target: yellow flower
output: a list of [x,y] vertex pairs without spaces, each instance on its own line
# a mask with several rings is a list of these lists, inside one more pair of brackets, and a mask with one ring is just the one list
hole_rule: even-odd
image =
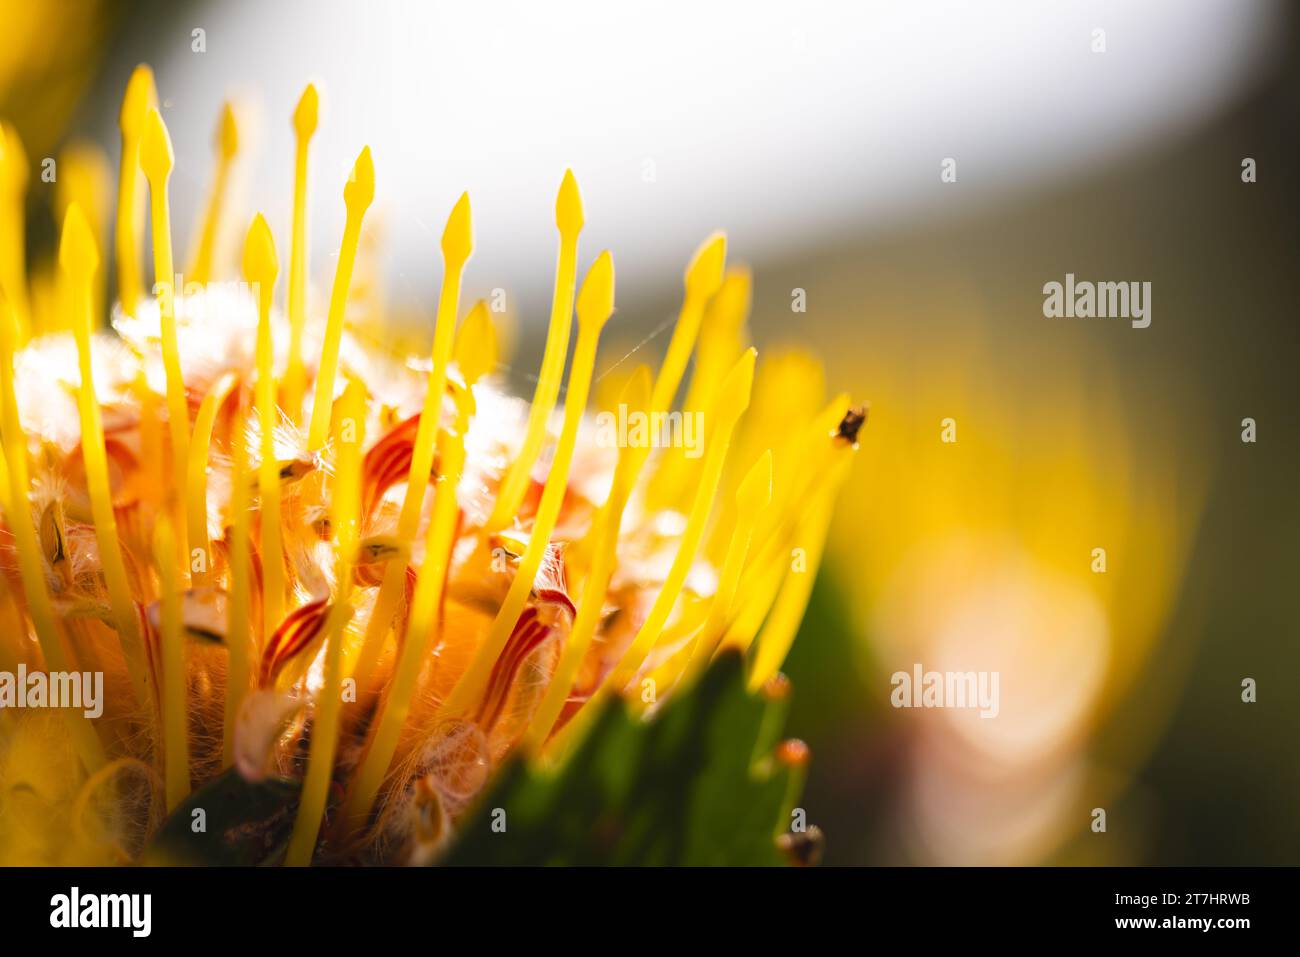
[[[600,335],[614,308],[614,259],[601,252],[577,284],[583,210],[573,173],[565,174],[556,205],[560,250],[546,351],[531,403],[506,395],[494,385],[498,335],[485,302],[460,321],[460,283],[474,246],[469,196],[455,204],[442,239],[444,278],[427,359],[382,349],[348,326],[354,271],[376,173],[366,148],[344,188],[347,219],[326,316],[307,312],[306,177],[318,95],[309,86],[296,110],[295,204],[284,314],[275,306],[280,270],[275,240],[260,214],[246,233],[241,278],[219,274],[224,175],[239,153],[236,115],[224,110],[218,136],[219,171],[189,278],[174,277],[168,196],[173,153],[147,67],[133,75],[123,107],[114,334],[94,333],[101,242],[86,214],[94,195],[68,198],[53,295],[31,299],[8,278],[0,318],[0,405],[2,409],[0,671],[103,674],[102,715],[14,707],[0,708],[0,863],[130,862],[168,811],[231,766],[250,781],[273,775],[302,781],[286,862],[423,860],[434,854],[503,759],[518,751],[539,762],[563,760],[601,700],[622,695],[647,712],[692,680],[720,647],[749,649],[751,688],[775,676],[794,636],[863,414],[841,396],[825,404],[815,361],[787,355],[756,369],[744,335],[750,276],[725,264],[725,238],[709,237],[686,270],[682,310],[658,374],[624,363],[617,400],[621,416],[652,424],[607,438],[587,412]],[[139,225],[149,208],[156,295],[145,294]],[[687,446],[673,427],[700,421],[702,442]],[[6,127],[4,164],[18,163],[16,135]],[[567,381],[563,373],[574,312],[578,326]],[[695,354],[683,409],[671,409]]]

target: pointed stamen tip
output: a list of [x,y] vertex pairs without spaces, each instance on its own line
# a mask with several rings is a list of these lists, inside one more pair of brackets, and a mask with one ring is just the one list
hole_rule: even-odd
[[838,425],[833,437],[856,448],[859,431],[866,422],[868,414],[868,407],[865,403],[848,409]]
[[359,445],[364,440],[364,416],[359,413],[364,408],[368,392],[365,381],[360,377],[353,375],[347,375],[343,396],[340,400],[340,407],[349,414],[339,418],[339,431],[342,432],[349,416],[354,419],[354,437],[351,441]]
[[772,454],[770,449],[764,452],[751,468],[737,488],[736,497],[737,507],[742,514],[753,514],[768,506],[772,492]]
[[566,169],[557,197],[556,206],[556,224],[562,234],[568,236],[578,233],[584,225],[584,214],[578,185],[571,169]]
[[752,346],[744,352],[731,369],[716,392],[712,415],[716,416],[715,421],[734,421],[748,408],[752,391],[755,363],[757,352]]
[[751,346],[745,350],[736,362],[724,383],[724,388],[731,387],[736,388],[742,384],[747,395],[752,386],[757,354],[757,349]]
[[607,250],[600,254],[590,268],[585,279],[577,301],[577,311],[580,324],[592,323],[603,325],[612,313],[614,304],[614,270],[612,256]]
[[80,278],[92,275],[99,267],[99,252],[93,231],[80,204],[74,200],[68,206],[65,216],[59,250],[59,264],[70,275]]
[[445,261],[451,263],[462,263],[467,260],[473,249],[472,218],[468,193],[462,193],[449,215],[441,241],[441,247]]
[[169,133],[160,112],[155,108],[150,108],[145,121],[140,147],[140,165],[151,184],[159,185],[167,179],[174,165],[174,153]]
[[238,151],[239,139],[237,116],[233,104],[227,100],[223,105],[217,133],[217,146],[221,157],[226,160],[233,158]]
[[295,131],[300,138],[309,138],[317,128],[319,116],[319,93],[314,83],[308,83],[302,93],[293,113],[292,120]]
[[497,356],[496,332],[491,319],[487,301],[479,300],[473,307],[458,331],[453,353],[458,367],[468,386],[472,386],[495,367]]
[[354,164],[344,190],[345,205],[350,213],[363,213],[370,205],[374,198],[375,176],[370,147],[366,145],[363,149]]
[[142,134],[148,110],[156,105],[157,100],[154,76],[151,68],[146,64],[140,64],[133,71],[128,81],[119,114],[119,129],[124,136],[133,137]]
[[630,412],[644,412],[649,409],[652,390],[652,377],[649,367],[643,363],[639,365],[624,385],[620,393],[620,403],[626,407]]
[[748,266],[736,265],[727,269],[717,295],[720,307],[729,315],[742,323],[749,308],[749,303],[752,296],[752,274]]
[[269,286],[274,283],[278,270],[278,262],[272,233],[264,216],[260,212],[255,217],[248,231],[244,247],[243,262],[243,271],[246,279],[251,283],[265,284]]
[[698,248],[686,270],[685,283],[687,292],[710,298],[722,284],[726,258],[726,234],[720,231],[713,234]]
[[0,187],[9,193],[24,191],[29,180],[29,166],[26,152],[16,129],[8,121],[0,121]]

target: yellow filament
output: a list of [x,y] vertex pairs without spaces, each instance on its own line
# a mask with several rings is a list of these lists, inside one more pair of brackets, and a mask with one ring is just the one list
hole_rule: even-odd
[[195,422],[190,451],[186,499],[189,542],[191,550],[190,568],[194,586],[206,583],[211,572],[212,560],[208,535],[207,486],[208,461],[213,428],[217,414],[237,381],[234,373],[225,373],[209,390],[202,402]]
[[590,268],[577,303],[579,334],[566,395],[564,424],[525,550],[505,599],[467,670],[460,678],[443,706],[443,712],[452,715],[464,715],[477,704],[486,686],[492,668],[509,638],[530,595],[536,574],[545,553],[567,489],[568,475],[576,443],[578,430],[586,406],[600,332],[612,313],[614,300],[614,274],[612,256],[604,251]]
[[144,648],[117,533],[100,407],[95,393],[90,335],[93,322],[91,301],[94,274],[98,267],[98,253],[91,228],[78,204],[72,203],[65,217],[59,258],[72,298],[72,324],[79,358],[80,380],[78,395],[82,439],[81,448],[100,558],[114,623],[138,703],[142,705],[151,700]]
[[369,147],[365,147],[356,161],[344,190],[346,217],[344,231],[330,299],[324,343],[316,380],[313,406],[308,435],[308,449],[315,452],[323,446],[329,433],[334,390],[347,301],[354,268],[364,214],[373,200],[374,190],[374,171]]
[[246,280],[256,289],[259,312],[256,348],[257,378],[255,388],[255,402],[260,428],[260,458],[258,476],[260,503],[260,529],[263,573],[262,619],[262,642],[267,641],[283,619],[286,584],[280,513],[281,481],[275,447],[276,412],[273,373],[273,347],[270,310],[278,266],[272,235],[264,217],[258,213],[249,229],[245,245],[243,267]]
[[769,449],[753,466],[742,481],[736,493],[736,521],[716,592],[711,602],[707,619],[695,641],[691,644],[690,657],[685,663],[685,681],[689,682],[708,660],[723,635],[734,606],[734,600],[747,554],[751,544],[757,519],[770,503],[772,490],[772,456]]
[[[186,487],[189,437],[188,408],[180,361],[175,312],[174,268],[168,192],[168,182],[174,163],[174,156],[168,131],[157,109],[151,109],[146,119],[140,146],[140,164],[150,185],[150,204],[155,270],[155,286],[160,314],[161,350],[165,369],[169,430],[172,446],[173,476],[172,492],[177,504]],[[178,555],[188,556],[183,523],[176,534]]]
[[[48,591],[45,570],[31,516],[26,438],[21,426],[14,389],[13,366],[14,345],[18,332],[16,320],[7,300],[0,299],[0,436],[3,442],[5,463],[0,478],[8,479],[7,524],[14,539],[23,589],[26,595],[29,614],[39,642],[46,669],[61,672],[69,670],[63,646],[63,630],[54,614]],[[77,709],[63,709],[79,757],[87,770],[93,772],[105,764],[103,747],[88,719]]]
[[139,65],[134,70],[127,86],[119,116],[119,125],[122,142],[115,235],[118,296],[124,312],[134,316],[144,289],[140,238],[143,228],[143,196],[140,190],[140,169],[139,150],[141,137],[149,110],[157,105],[156,93],[152,71],[147,65]]
[[738,613],[728,627],[720,646],[737,649],[742,652],[747,651],[768,613],[792,560],[790,542],[794,533],[792,529],[773,540],[753,558],[743,574],[740,596],[735,603]]
[[309,83],[301,95],[292,117],[296,138],[294,191],[288,300],[288,314],[290,329],[290,343],[284,383],[284,406],[296,422],[300,416],[305,383],[305,372],[302,359],[302,337],[306,319],[306,280],[308,268],[307,203],[310,141],[316,130],[318,121],[319,96],[315,86]]
[[[769,550],[781,544],[777,536],[778,529],[798,512],[796,503],[811,498],[811,489],[821,487],[826,480],[826,463],[837,451],[828,439],[851,402],[847,393],[841,393],[833,399],[806,425],[796,430],[779,457],[774,457],[774,472],[772,506],[765,512],[754,533],[755,540]],[[767,562],[753,563],[753,571],[743,575],[738,607],[747,609],[762,603],[754,591],[757,586],[752,576],[767,567]]]
[[441,463],[433,515],[427,536],[425,553],[412,602],[411,617],[394,675],[380,706],[378,719],[356,777],[346,799],[341,820],[344,827],[354,833],[364,827],[371,807],[392,760],[422,666],[426,661],[431,640],[438,630],[441,603],[458,514],[456,491],[463,469],[465,455],[462,435],[444,430],[440,443]]
[[[731,433],[748,400],[752,382],[755,351],[751,347],[740,359],[720,388],[718,397],[707,414],[714,425],[708,438],[704,469],[679,547],[668,575],[645,621],[615,666],[572,720],[546,744],[545,761],[551,768],[562,764],[586,735],[612,696],[622,691],[662,634],[663,627],[679,595],[699,546],[721,476]],[[645,450],[639,450],[639,459],[644,462]],[[735,607],[742,607],[741,603],[732,601]]]
[[187,280],[204,285],[211,280],[213,270],[214,252],[221,224],[221,216],[226,204],[226,196],[230,171],[238,151],[239,138],[237,120],[233,106],[229,101],[223,105],[216,136],[217,160],[213,186],[200,234],[198,244]]
[[176,573],[175,557],[177,549],[171,524],[165,513],[159,513],[154,538],[154,558],[160,593],[160,642],[163,674],[162,687],[165,798],[168,812],[174,810],[188,795],[191,789],[187,727],[188,697],[179,577]]
[[[699,335],[695,364],[682,408],[683,416],[696,415],[705,409],[709,399],[744,348],[742,329],[749,307],[752,283],[749,271],[743,268],[734,268],[728,271],[719,290],[707,307]],[[647,510],[658,511],[684,498],[698,473],[698,461],[688,457],[685,446],[677,445],[665,451],[646,492]]]
[[[355,831],[362,827],[392,759],[430,641],[438,628],[438,620],[458,514],[456,491],[464,468],[465,454],[463,439],[468,417],[466,413],[459,415],[455,432],[440,431],[439,452],[440,468],[433,515],[427,534],[425,554],[412,603],[411,621],[392,682],[385,694],[375,726],[340,819],[345,828]],[[477,302],[457,333],[454,349],[457,364],[469,389],[496,364],[496,341],[485,301]]]
[[229,661],[223,731],[223,767],[229,767],[233,762],[234,731],[241,703],[249,689],[250,677],[249,656],[251,634],[249,620],[249,556],[250,534],[248,455],[243,408],[237,414],[231,435],[233,443],[230,507],[231,513],[231,529],[228,542],[229,590],[227,628],[227,642]]
[[[798,350],[768,352],[757,371],[751,409],[733,442],[732,461],[742,463],[754,462],[764,449],[772,448],[774,470],[774,502],[779,500],[786,474],[792,471],[808,473],[808,462],[798,457],[799,443],[804,442],[808,424],[816,415],[824,400],[825,378],[820,362],[806,353]],[[716,562],[720,562],[728,543],[731,529],[725,517],[712,528],[707,541],[707,553]],[[731,498],[742,476],[733,470],[724,474],[723,494]],[[781,506],[775,504],[764,519],[769,529],[774,518],[782,514]],[[761,528],[756,530],[755,539],[761,543],[765,538]],[[841,406],[833,413],[841,417],[846,406]],[[816,440],[823,441],[826,435],[824,431]],[[832,428],[838,423],[837,419],[826,428]]]
[[25,195],[29,177],[28,158],[16,130],[9,123],[0,123],[0,287],[6,295],[15,314],[18,325],[18,345],[26,344],[31,334],[30,315],[25,258],[25,219],[24,215]]
[[494,369],[497,363],[498,347],[495,328],[492,323],[486,301],[479,299],[471,309],[457,334],[453,351],[454,358],[466,386],[472,389],[479,379]]
[[529,414],[524,441],[499,488],[493,510],[486,524],[486,531],[497,531],[510,525],[526,491],[531,471],[543,444],[562,380],[571,326],[576,279],[576,265],[579,234],[583,225],[583,213],[579,191],[572,170],[568,170],[563,178],[556,204],[556,222],[561,236],[550,320],[540,372]]
[[[441,243],[444,262],[444,275],[435,322],[431,369],[428,378],[425,397],[414,443],[406,490],[398,522],[397,536],[407,544],[415,538],[422,505],[431,474],[446,382],[447,368],[452,352],[463,270],[473,248],[471,211],[467,194],[463,194],[450,212]],[[390,561],[385,571],[353,673],[358,686],[364,688],[372,671],[403,595],[406,566],[404,561]]]
[[[546,692],[520,742],[525,754],[536,755],[547,739],[564,706],[602,615],[609,582],[615,567],[623,513],[645,459],[629,446],[620,447],[610,494],[594,520],[597,531],[592,564],[584,585],[572,631]],[[630,411],[644,411],[649,403],[651,380],[648,368],[642,364],[631,376],[620,395],[620,401]]]
[[851,448],[845,446],[836,449],[838,458],[823,489],[798,519],[795,543],[805,549],[806,565],[802,571],[788,574],[760,634],[748,684],[751,692],[756,691],[777,672],[790,648],[804,615],[820,563],[837,493],[847,475],[852,462]]
[[306,866],[310,863],[317,840],[333,772],[339,734],[339,717],[341,705],[342,651],[344,631],[352,613],[350,598],[353,560],[356,551],[360,489],[361,449],[364,439],[365,389],[359,380],[351,380],[340,401],[340,413],[335,433],[337,456],[330,518],[336,537],[335,559],[336,594],[326,626],[324,680],[318,692],[307,770],[300,803],[286,857],[288,866]]
[[[80,205],[90,225],[98,246],[103,249],[107,242],[107,222],[111,174],[106,156],[98,146],[87,142],[75,142],[62,151],[58,161],[58,178],[56,182],[56,208],[58,220],[62,221],[72,203]],[[92,302],[92,315],[97,324],[105,314],[104,302],[106,283],[104,275],[97,272],[93,285]],[[64,328],[67,320],[60,316],[52,327],[41,327],[41,333]]]
[[755,351],[749,348],[741,357],[722,384],[708,414],[712,422],[702,477],[674,561],[646,620],[616,666],[602,684],[602,690],[621,691],[654,645],[677,599],[694,559],[715,498],[731,436],[737,422],[747,407],[752,386]]
[[662,413],[670,407],[678,389],[687,364],[693,351],[706,306],[722,284],[726,250],[725,234],[717,233],[708,238],[697,251],[685,273],[685,294],[682,307],[658,376],[655,381],[651,398],[652,422],[654,413]]
[[[838,422],[850,402],[847,394],[836,397],[787,448],[789,461],[803,464],[798,470],[788,469],[783,480],[779,471],[775,474],[772,504],[759,522],[753,536],[761,547],[743,573],[738,597],[734,605],[740,610],[729,626],[723,644],[743,650],[748,649],[774,602],[791,561],[790,549],[799,541],[807,542],[809,536],[806,525],[809,509],[792,503],[817,502],[828,494],[833,501],[834,493],[825,490],[839,480],[836,464],[843,450],[829,438],[833,422]],[[800,535],[800,522],[805,523],[805,531]]]

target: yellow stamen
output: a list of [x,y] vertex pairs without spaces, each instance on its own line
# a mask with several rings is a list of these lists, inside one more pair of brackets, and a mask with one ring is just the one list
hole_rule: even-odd
[[[420,512],[432,470],[436,438],[441,418],[448,363],[451,358],[463,271],[473,248],[472,220],[468,194],[462,194],[448,217],[441,244],[444,261],[444,275],[435,322],[431,369],[427,381],[426,392],[414,442],[405,495],[399,516],[397,534],[399,541],[410,542],[416,537]],[[365,687],[404,592],[406,562],[390,561],[386,568],[354,671],[358,687]]]
[[794,529],[772,540],[753,557],[743,572],[740,593],[735,603],[738,612],[728,627],[720,647],[731,648],[744,652],[749,649],[773,603],[792,560],[790,543]]
[[237,377],[232,373],[226,373],[209,389],[202,402],[195,422],[190,451],[186,499],[189,542],[191,551],[190,568],[193,584],[197,586],[206,582],[213,566],[208,533],[207,485],[208,460],[214,424],[217,414],[237,382]]
[[[58,177],[56,183],[56,209],[59,222],[63,220],[70,205],[75,202],[80,205],[90,225],[98,247],[104,249],[108,241],[107,230],[111,184],[111,173],[106,155],[98,146],[88,142],[76,142],[64,148],[58,160]],[[97,325],[105,315],[104,302],[107,277],[102,273],[97,273],[93,288],[92,315]],[[64,327],[62,320],[58,328]]]
[[217,163],[211,195],[201,230],[198,245],[187,280],[201,284],[207,283],[212,278],[214,252],[221,223],[221,216],[226,204],[226,196],[230,171],[239,146],[239,135],[236,115],[232,104],[228,101],[223,105],[216,136]]
[[763,454],[742,480],[735,497],[736,521],[718,585],[705,623],[691,648],[690,657],[686,664],[684,681],[689,682],[708,660],[724,633],[734,607],[734,600],[757,519],[770,503],[772,491],[772,455],[770,450]]
[[141,499],[158,507],[165,498],[160,486],[160,476],[156,468],[146,467],[149,463],[157,463],[162,460],[163,450],[161,422],[159,414],[159,398],[149,385],[145,369],[141,366],[131,387],[140,403],[140,427],[141,461],[147,465],[141,469]]
[[[597,530],[592,564],[584,585],[571,633],[547,690],[522,739],[521,746],[526,754],[536,754],[547,739],[564,706],[603,612],[609,581],[616,565],[618,543],[623,513],[645,459],[634,447],[626,444],[620,447],[610,494],[593,522]],[[650,400],[651,379],[648,367],[642,365],[637,368],[622,390],[619,400],[631,412],[645,412]]]
[[496,531],[511,524],[526,491],[531,471],[543,444],[562,380],[571,326],[576,279],[577,250],[579,235],[584,223],[580,194],[572,170],[566,170],[556,201],[556,222],[561,236],[550,321],[541,368],[530,411],[524,441],[499,488],[493,511],[486,524],[486,531]]
[[697,251],[685,273],[685,294],[683,304],[651,396],[651,413],[662,413],[670,407],[680,385],[681,379],[693,351],[706,306],[722,284],[726,252],[726,236],[716,232],[706,240]]
[[249,654],[251,647],[249,565],[250,530],[248,456],[243,405],[241,400],[231,433],[233,445],[231,477],[230,514],[231,528],[228,539],[229,591],[227,627],[227,643],[229,659],[224,720],[223,768],[233,764],[234,731],[241,703],[250,686]]
[[306,294],[308,263],[307,198],[310,142],[318,126],[319,98],[315,85],[309,83],[301,95],[292,117],[296,139],[294,191],[288,300],[288,316],[290,328],[290,343],[284,383],[284,406],[296,421],[300,416],[305,383],[305,371],[302,359],[302,337],[306,319]]
[[852,463],[851,448],[836,448],[837,460],[824,487],[801,514],[797,523],[796,544],[805,550],[806,565],[801,571],[788,573],[776,601],[759,637],[748,684],[751,692],[758,690],[781,666],[803,618],[820,563],[836,497]]
[[315,393],[308,435],[308,449],[315,452],[323,446],[328,436],[346,307],[364,215],[374,197],[374,170],[369,146],[363,149],[355,163],[344,191],[346,214],[345,226],[330,301],[324,343],[315,385]]
[[711,420],[704,469],[674,561],[648,616],[633,641],[601,686],[615,692],[621,691],[637,670],[657,639],[678,597],[694,559],[715,498],[732,433],[740,417],[748,406],[756,352],[751,348],[744,353],[723,382],[708,414]]
[[[824,400],[825,375],[820,362],[807,353],[797,350],[779,350],[766,353],[757,371],[751,409],[733,441],[732,462],[747,463],[755,461],[763,450],[770,448],[773,454],[773,506],[768,512],[764,523],[754,534],[758,544],[765,542],[764,528],[770,529],[783,513],[780,503],[787,473],[809,474],[808,461],[800,458],[799,443],[804,442],[808,423],[816,415]],[[723,520],[714,525],[707,539],[707,552],[715,562],[721,562],[730,538],[731,526],[723,515]],[[722,494],[731,499],[742,476],[734,469],[724,473]],[[841,405],[830,414],[842,416],[845,406]],[[824,432],[815,438],[822,443],[826,436]],[[834,427],[836,420],[826,428]]]
[[[0,436],[4,450],[0,472],[8,487],[6,523],[14,539],[20,574],[29,612],[47,670],[66,672],[68,664],[63,645],[63,630],[55,616],[48,591],[44,563],[41,557],[31,510],[26,438],[21,425],[14,390],[13,357],[18,328],[11,306],[0,296]],[[80,710],[63,709],[79,757],[87,770],[93,772],[106,763],[103,747],[91,724]]]
[[478,380],[495,368],[498,354],[498,343],[486,300],[478,300],[470,311],[456,336],[453,352],[455,361],[467,387],[472,388]]
[[[150,187],[150,206],[155,272],[155,291],[159,304],[161,349],[166,377],[167,405],[172,451],[173,473],[172,493],[178,506],[186,486],[189,437],[188,408],[180,361],[175,312],[174,266],[168,191],[168,181],[174,165],[174,155],[168,131],[158,109],[149,109],[140,145],[140,163]],[[176,530],[178,555],[188,556],[184,524]],[[179,507],[175,510],[183,523],[183,515]]]
[[585,411],[600,333],[614,310],[614,273],[612,257],[603,251],[589,270],[577,303],[579,333],[566,394],[564,423],[525,550],[509,589],[484,641],[477,650],[469,667],[459,680],[442,708],[445,713],[456,715],[464,714],[477,704],[484,691],[492,668],[510,636],[528,599],[567,490],[568,476],[580,424]]
[[[709,399],[744,348],[742,329],[749,310],[752,282],[750,272],[741,266],[728,271],[719,290],[707,307],[700,331],[694,368],[682,407],[683,415],[694,415],[706,408]],[[684,446],[674,446],[664,452],[660,464],[647,489],[647,508],[655,512],[685,498],[698,472],[699,461],[689,458]]]
[[260,528],[263,580],[262,610],[262,642],[272,635],[283,618],[286,584],[280,513],[281,481],[274,440],[277,425],[273,373],[273,345],[270,312],[278,265],[272,234],[263,216],[258,213],[249,229],[244,249],[243,268],[245,278],[256,290],[259,312],[256,348],[257,378],[255,388],[255,402],[261,432],[258,483],[260,502]]
[[0,123],[0,287],[9,300],[18,324],[19,345],[25,344],[31,336],[30,314],[25,257],[25,197],[29,176],[28,158],[15,128],[9,123]]
[[165,512],[159,514],[154,537],[154,560],[160,591],[160,641],[162,664],[162,695],[165,797],[167,810],[172,811],[187,797],[191,790],[187,720],[188,700],[180,585],[175,559],[177,546],[170,521]]
[[331,523],[336,535],[335,563],[336,595],[326,626],[324,680],[318,692],[307,770],[300,803],[286,857],[288,866],[306,866],[310,863],[317,840],[333,772],[339,734],[339,716],[341,704],[342,652],[344,631],[353,611],[349,602],[358,531],[357,526],[360,503],[361,448],[364,441],[365,391],[361,381],[351,380],[342,395],[335,437],[337,455],[333,493],[331,497]]
[[788,442],[783,453],[787,468],[775,467],[772,504],[759,521],[752,538],[760,544],[754,556],[746,565],[735,604],[739,611],[728,628],[723,644],[744,651],[748,649],[776,598],[782,581],[791,564],[791,553],[799,524],[807,510],[801,503],[816,501],[836,476],[834,465],[839,451],[829,436],[849,406],[849,395],[841,394],[834,399]]
[[59,259],[72,299],[72,326],[77,346],[81,379],[78,394],[84,468],[102,569],[115,625],[138,702],[143,705],[151,700],[144,647],[118,538],[100,408],[94,387],[91,345],[93,278],[99,264],[99,255],[91,229],[79,205],[73,202],[65,216]]
[[[848,393],[839,393],[809,422],[795,428],[781,452],[774,456],[774,471],[772,507],[765,512],[754,533],[755,540],[766,545],[772,543],[781,524],[798,513],[797,503],[810,498],[810,489],[825,484],[827,460],[837,452],[829,438],[851,402]],[[749,577],[746,573],[742,582],[740,605],[750,604]]]
[[341,821],[345,828],[355,833],[364,827],[372,805],[392,760],[422,666],[426,662],[430,643],[440,626],[441,605],[458,515],[456,491],[463,470],[465,455],[462,436],[458,432],[443,431],[439,442],[440,466],[433,516],[427,535],[425,552],[412,602],[411,616],[394,675],[380,706],[377,721],[355,779],[346,799]]
[[122,141],[115,238],[118,296],[123,310],[129,315],[134,315],[143,292],[143,272],[140,237],[143,229],[143,195],[139,189],[140,181],[139,147],[148,111],[158,104],[152,70],[143,64],[135,68],[128,83],[119,115],[119,125]]

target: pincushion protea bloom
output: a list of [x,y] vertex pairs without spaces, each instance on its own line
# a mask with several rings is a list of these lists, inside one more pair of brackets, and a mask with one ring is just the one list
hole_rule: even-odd
[[[218,176],[189,289],[175,289],[167,190],[173,155],[147,67],[134,73],[123,105],[114,334],[93,332],[99,258],[95,231],[78,203],[67,206],[58,257],[58,309],[42,315],[9,277],[0,318],[0,403],[2,414],[0,659],[6,672],[103,673],[103,713],[10,707],[0,710],[0,858],[6,863],[112,863],[136,860],[165,817],[183,806],[215,814],[213,782],[286,782],[293,792],[287,841],[269,852],[288,863],[435,859],[499,766],[516,755],[538,768],[561,766],[610,700],[622,698],[644,718],[689,688],[725,648],[745,652],[748,689],[782,693],[779,669],[804,610],[834,501],[864,416],[841,395],[822,407],[816,363],[796,353],[769,360],[755,385],[755,350],[744,346],[749,274],[725,267],[725,239],[711,236],[686,270],[684,303],[659,373],[640,367],[627,376],[617,401],[624,412],[655,423],[672,405],[694,356],[683,408],[704,417],[701,457],[630,434],[616,448],[598,439],[587,409],[600,334],[614,307],[614,261],[602,252],[576,284],[583,213],[574,176],[565,174],[556,205],[560,244],[551,321],[537,388],[530,404],[495,388],[496,336],[486,303],[476,303],[457,329],[462,275],[472,251],[471,206],[464,195],[451,211],[440,246],[445,269],[429,357],[422,362],[364,343],[346,323],[354,261],[375,178],[368,148],[362,152],[344,189],[347,218],[326,316],[307,315],[305,210],[309,144],[316,125],[316,91],[309,86],[292,117],[299,141],[286,315],[273,306],[280,271],[273,234],[260,214],[246,233],[240,288],[210,282],[223,176]],[[137,168],[147,183],[156,288],[144,294],[138,226],[145,200]],[[235,157],[238,128],[228,111],[219,129],[220,162]],[[7,178],[22,154],[9,128],[3,152]],[[574,312],[578,334],[566,381],[564,370]],[[799,763],[806,751],[788,743],[777,758]]]

